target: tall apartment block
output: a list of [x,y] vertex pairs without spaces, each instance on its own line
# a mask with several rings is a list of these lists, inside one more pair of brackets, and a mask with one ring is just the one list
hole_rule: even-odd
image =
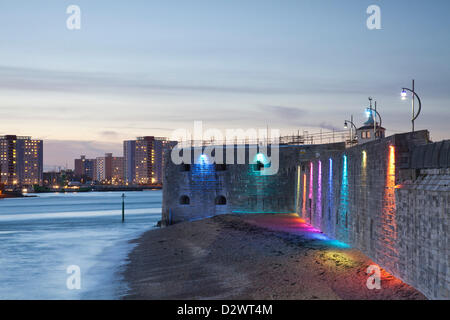
[[85,155],[81,155],[79,159],[75,159],[74,162],[74,174],[77,179],[80,179],[81,182],[85,183],[85,182],[94,180],[95,174],[96,163],[96,159],[87,159]]
[[124,170],[124,157],[113,157],[111,153],[106,153],[104,157],[97,157],[96,160],[95,175],[94,180],[104,183],[113,184],[123,184],[124,178],[123,174]]
[[100,182],[106,182],[111,180],[111,165],[112,155],[111,153],[107,153],[104,157],[98,157],[96,158],[94,174],[94,178],[93,180]]
[[124,157],[112,157],[111,162],[111,183],[114,184],[120,185],[124,184]]
[[161,184],[163,179],[164,153],[171,149],[176,143],[165,138],[150,136],[143,137],[139,137],[135,140],[124,141],[124,169],[125,183],[130,184]]
[[7,135],[5,136],[0,136],[0,182],[6,185],[11,186],[19,185],[23,186],[42,185],[43,177],[43,140],[34,140],[29,137],[24,137],[13,135]]

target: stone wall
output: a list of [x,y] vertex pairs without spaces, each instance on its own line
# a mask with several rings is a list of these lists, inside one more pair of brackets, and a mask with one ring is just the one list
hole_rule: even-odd
[[[246,164],[236,164],[221,166],[216,166],[206,157],[203,163],[194,164],[194,152],[192,152],[191,165],[174,165],[168,158],[164,177],[162,219],[163,225],[182,221],[198,219],[212,216],[223,213],[250,213],[254,212],[279,213],[291,213],[296,211],[296,203],[297,169],[299,161],[311,158],[323,151],[332,152],[345,149],[345,145],[342,143],[302,146],[279,146],[279,171],[273,175],[262,175],[249,160],[249,147],[245,146]],[[225,197],[226,205],[215,203],[219,197]],[[189,197],[189,205],[181,200]],[[237,151],[236,146],[234,154],[236,159]],[[226,150],[222,153],[226,157]]]
[[[203,165],[184,166],[171,164],[166,167],[163,200],[162,223],[167,224],[207,217],[225,213],[241,213],[263,212],[270,213],[296,212],[310,223],[321,230],[327,235],[359,249],[392,274],[420,290],[429,298],[449,299],[449,288],[448,221],[450,201],[449,175],[450,143],[446,141],[434,144],[429,143],[427,131],[396,135],[346,149],[344,144],[336,144],[297,146],[280,146],[280,169],[276,175],[262,176],[252,164],[217,166],[206,161]],[[226,205],[216,201],[221,197],[226,200]],[[189,197],[189,204],[180,200],[184,197]]]
[[[448,170],[449,162],[438,160],[447,156],[446,141],[434,144],[428,143],[428,133],[423,131],[414,133],[395,135],[388,138],[350,148],[342,152],[327,153],[301,164],[301,195],[298,201],[297,213],[326,234],[359,249],[392,274],[420,290],[429,298],[438,299],[446,299],[450,297],[448,239],[450,192]],[[439,169],[420,169],[420,167],[432,167],[446,167]]]
[[450,297],[449,245],[450,185],[450,169],[421,169],[416,181],[408,181],[396,190],[396,198],[399,241],[399,258],[398,276],[406,280],[429,297],[433,298],[446,299]]

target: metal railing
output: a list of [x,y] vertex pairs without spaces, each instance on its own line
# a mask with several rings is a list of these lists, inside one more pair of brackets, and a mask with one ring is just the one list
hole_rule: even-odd
[[194,140],[186,140],[178,142],[178,147],[195,147],[221,145],[269,145],[273,144],[286,145],[306,145],[323,144],[344,142],[348,145],[356,144],[356,141],[350,142],[350,134],[348,130],[343,130],[341,131],[332,131],[316,133],[311,134],[307,131],[305,131],[301,134],[294,135],[287,135],[274,138],[268,138],[264,137],[260,138],[248,138],[240,139],[236,137],[233,137],[226,139]]

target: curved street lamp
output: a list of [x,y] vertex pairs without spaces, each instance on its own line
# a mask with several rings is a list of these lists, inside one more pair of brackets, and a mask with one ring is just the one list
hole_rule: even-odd
[[370,105],[367,109],[366,107],[366,114],[367,112],[368,116],[372,116],[372,117],[374,124],[373,132],[374,136],[374,139],[376,139],[376,125],[377,123],[376,118],[378,115],[379,123],[379,127],[382,127],[382,119],[380,114],[377,110],[377,103],[375,100],[375,108],[372,107],[372,99],[373,98],[369,97]]
[[344,124],[344,128],[347,129],[348,127],[348,123],[352,124],[351,125],[350,130],[350,142],[352,146],[354,140],[353,127],[355,131],[355,133],[357,132],[357,128],[353,122],[353,114],[351,117],[351,120],[345,120]]
[[[402,88],[402,90],[401,94],[402,100],[406,100],[407,95],[407,91],[411,92],[412,94],[412,132],[416,131],[415,130],[414,122],[418,117],[420,115],[421,109],[421,100],[420,98],[415,91],[415,80],[412,80],[412,89],[406,88]],[[418,100],[419,104],[419,108],[417,114],[415,114],[415,96]]]

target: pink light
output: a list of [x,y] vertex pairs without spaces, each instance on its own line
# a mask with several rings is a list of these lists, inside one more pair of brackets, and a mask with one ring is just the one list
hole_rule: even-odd
[[313,164],[311,161],[310,166],[310,179],[309,194],[309,198],[312,199],[313,197]]

